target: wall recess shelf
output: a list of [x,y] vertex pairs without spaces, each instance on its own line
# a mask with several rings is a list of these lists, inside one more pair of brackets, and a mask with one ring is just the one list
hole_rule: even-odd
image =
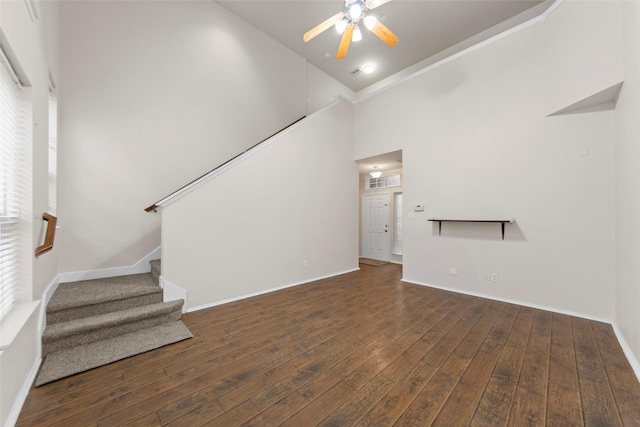
[[454,222],[477,223],[501,223],[502,240],[504,240],[505,226],[506,223],[515,224],[515,217],[507,220],[484,220],[462,219],[449,219],[433,218],[429,218],[427,221],[438,222],[439,226],[439,235],[441,235],[442,223],[445,222]]

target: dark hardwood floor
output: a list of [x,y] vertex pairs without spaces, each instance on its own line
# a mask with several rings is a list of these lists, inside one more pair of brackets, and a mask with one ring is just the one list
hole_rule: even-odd
[[196,337],[30,390],[17,426],[200,426],[273,426],[512,426],[640,426],[640,386],[610,325],[534,309],[400,282],[401,267],[391,264],[378,267],[363,265],[360,271],[184,315],[183,320]]

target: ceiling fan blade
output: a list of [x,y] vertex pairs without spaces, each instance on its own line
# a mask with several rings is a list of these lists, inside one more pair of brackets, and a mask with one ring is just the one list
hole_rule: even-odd
[[378,21],[371,30],[372,32],[385,43],[392,48],[399,41],[399,37],[395,34],[388,28]]
[[331,17],[324,21],[305,33],[303,37],[303,41],[307,42],[318,35],[334,25],[341,20],[344,16],[344,12],[340,12],[335,15]]
[[354,23],[348,25],[344,32],[343,32],[336,57],[337,60],[341,60],[345,57],[348,51],[351,42],[354,29]]
[[392,0],[367,0],[366,5],[367,3],[367,9],[369,9],[370,10],[380,6]]

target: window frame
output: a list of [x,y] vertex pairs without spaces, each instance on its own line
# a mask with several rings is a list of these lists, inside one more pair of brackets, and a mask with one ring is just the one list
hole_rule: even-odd
[[393,173],[383,174],[378,178],[374,178],[368,174],[365,181],[365,190],[377,190],[391,188],[402,187],[402,180],[401,175],[398,171]]

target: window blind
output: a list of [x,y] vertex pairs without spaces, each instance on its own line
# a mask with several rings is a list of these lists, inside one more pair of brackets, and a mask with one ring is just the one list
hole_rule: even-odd
[[31,173],[30,144],[30,122],[28,109],[24,103],[18,79],[12,71],[5,56],[1,54],[0,75],[0,321],[20,299],[20,294],[24,287],[20,285],[23,269],[20,264],[25,248],[28,244],[28,236],[25,232],[27,228],[22,223],[21,215],[29,215],[24,206],[29,206],[31,190],[30,177]]

